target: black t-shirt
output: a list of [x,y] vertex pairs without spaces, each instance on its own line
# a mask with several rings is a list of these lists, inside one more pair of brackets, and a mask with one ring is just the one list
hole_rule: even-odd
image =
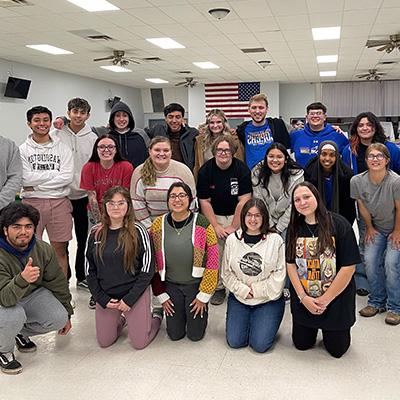
[[[345,218],[335,213],[330,213],[332,217],[335,247],[332,251],[327,250],[321,255],[316,255],[317,245],[318,225],[308,225],[304,223],[300,226],[299,237],[297,238],[295,259],[285,259],[289,263],[295,263],[297,267],[297,272],[304,289],[309,296],[319,297],[327,290],[342,266],[350,266],[361,262],[358,248],[355,236],[351,226]],[[320,315],[311,314],[300,302],[292,284],[290,288],[291,294],[291,311],[294,322],[307,327],[329,330],[342,330],[350,328],[355,323],[355,287],[354,276],[348,285],[328,306],[325,312]]]
[[254,245],[261,241],[264,235],[263,234],[251,235],[250,235],[245,232],[243,234],[244,242],[252,247]]
[[246,164],[239,160],[233,157],[232,164],[225,170],[220,169],[216,163],[215,158],[209,159],[200,169],[198,174],[197,189],[197,197],[200,199],[207,199],[211,198],[211,204],[216,215],[228,216],[234,214],[238,201],[238,197],[248,193],[252,193],[251,173]]
[[359,174],[367,170],[368,168],[365,159],[365,154],[368,147],[368,146],[365,145],[361,143],[360,142],[357,153],[357,159],[356,157],[357,163],[357,173]]

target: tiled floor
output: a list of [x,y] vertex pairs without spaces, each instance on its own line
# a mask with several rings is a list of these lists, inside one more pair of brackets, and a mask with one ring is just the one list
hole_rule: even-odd
[[[156,339],[146,349],[138,351],[131,348],[125,331],[120,339],[110,348],[100,349],[96,343],[94,327],[94,311],[87,309],[89,293],[71,287],[76,304],[73,328],[68,336],[60,337],[53,333],[34,338],[39,350],[34,354],[16,354],[25,369],[17,376],[0,375],[0,400],[78,400],[82,399],[123,400],[127,399],[176,400],[240,399],[263,400],[287,399],[328,400],[364,399],[400,400],[400,326],[392,327],[384,324],[384,314],[369,319],[359,318],[352,331],[352,346],[345,356],[338,360],[329,356],[320,343],[312,350],[301,352],[294,349],[290,339],[291,318],[288,305],[277,343],[271,351],[261,355],[247,349],[234,350],[227,347],[224,336],[225,306],[211,306],[209,325],[204,341],[194,343],[184,339],[178,342],[172,342],[167,338],[164,321]],[[358,308],[364,306],[367,299],[358,297]]]

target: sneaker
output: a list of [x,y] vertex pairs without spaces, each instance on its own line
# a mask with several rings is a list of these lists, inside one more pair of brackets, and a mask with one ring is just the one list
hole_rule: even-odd
[[389,311],[385,319],[385,323],[391,325],[396,325],[400,324],[400,314],[395,313],[391,311]]
[[153,309],[152,316],[153,318],[157,318],[161,320],[162,321],[164,314],[163,308],[158,307]]
[[216,290],[214,294],[212,296],[210,302],[213,305],[220,305],[224,302],[226,294],[226,293],[225,289],[218,289],[220,290]]
[[374,306],[367,305],[367,306],[360,310],[359,313],[361,316],[366,317],[372,317],[378,314],[378,313],[382,313],[386,311],[387,310],[383,307],[379,308],[372,307]]
[[88,291],[89,289],[86,279],[85,279],[81,281],[77,281],[76,287],[78,288],[76,289],[80,289]]
[[3,373],[10,374],[19,374],[22,370],[22,366],[15,358],[14,354],[11,352],[7,353],[0,353],[0,362],[1,370]]
[[23,336],[22,334],[18,334],[15,338],[17,348],[20,352],[25,353],[29,353],[34,352],[38,349],[37,348],[36,344],[27,337]]
[[368,290],[363,288],[360,288],[356,290],[357,295],[362,296],[366,296],[370,293],[369,292]]
[[95,309],[96,307],[96,302],[94,298],[93,297],[92,295],[89,300],[88,308],[91,309]]

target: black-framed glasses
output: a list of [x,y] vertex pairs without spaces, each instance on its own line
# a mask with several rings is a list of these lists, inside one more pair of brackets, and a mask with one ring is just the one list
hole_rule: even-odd
[[219,155],[225,154],[228,155],[232,153],[231,150],[232,149],[218,149],[217,147],[216,152],[216,154]]
[[170,194],[169,199],[172,200],[177,200],[175,199],[183,200],[187,198],[189,196],[185,193],[181,193],[177,194]]
[[111,152],[115,150],[116,146],[114,145],[98,145],[97,148],[98,150],[103,151],[109,151]]

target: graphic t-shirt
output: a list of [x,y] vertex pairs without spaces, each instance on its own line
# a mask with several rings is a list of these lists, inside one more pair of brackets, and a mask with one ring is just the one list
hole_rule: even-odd
[[245,156],[247,165],[251,169],[259,162],[263,160],[267,150],[274,140],[270,126],[267,120],[264,125],[260,126],[255,126],[251,123],[247,124],[245,131]]
[[104,194],[110,187],[121,186],[129,190],[130,188],[131,177],[133,172],[133,167],[131,163],[127,161],[121,161],[113,164],[112,168],[104,169],[99,162],[88,162],[82,167],[80,188],[90,191],[95,191],[97,200],[99,205],[101,204]]
[[[308,225],[304,223],[299,227],[299,235],[296,242],[296,255],[295,259],[286,258],[287,263],[292,263],[296,264],[298,276],[307,294],[314,298],[322,296],[329,288],[341,267],[355,265],[361,261],[355,236],[351,226],[345,218],[335,213],[331,213],[334,231],[334,248],[325,250],[322,254],[318,255],[318,225]],[[311,314],[300,302],[292,284],[290,288],[291,294],[291,310],[294,322],[301,325],[312,328],[319,328],[329,330],[342,330],[350,328],[355,323],[355,283],[353,277],[348,285],[328,306],[325,312],[320,315]]]
[[239,196],[252,192],[251,174],[245,163],[233,157],[232,163],[227,169],[223,170],[218,167],[214,158],[206,162],[200,169],[198,174],[197,189],[197,194],[199,199],[211,199],[211,204],[216,215],[227,216],[233,215],[239,200]]

